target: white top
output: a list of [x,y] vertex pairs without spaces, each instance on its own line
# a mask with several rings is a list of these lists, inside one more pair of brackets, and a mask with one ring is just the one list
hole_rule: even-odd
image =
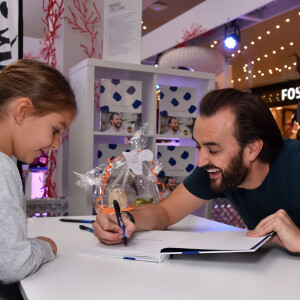
[[[1,286],[2,282],[6,284],[16,282],[34,272],[44,263],[54,258],[50,244],[39,239],[27,239],[27,230],[26,217],[23,208],[23,193],[21,179],[15,162],[8,156],[0,151],[0,239],[0,290],[5,288]],[[38,236],[43,234],[38,234],[32,237]]]
[[[66,299],[117,299],[144,300],[165,299],[180,300],[184,299],[227,300],[244,299],[242,300],[265,299],[299,299],[299,279],[300,261],[299,257],[290,255],[280,248],[263,246],[254,253],[179,255],[160,263],[126,260],[88,255],[77,254],[78,249],[92,233],[78,229],[79,223],[62,223],[55,217],[50,218],[28,219],[28,225],[29,235],[46,234],[52,237],[58,246],[58,253],[56,259],[42,266],[36,273],[21,281],[23,291],[29,300]],[[188,231],[231,230],[230,226],[194,216],[189,216],[184,219],[169,229]]]
[[169,129],[168,131],[164,133],[164,135],[175,136],[173,135],[178,135],[179,133],[179,132],[178,130],[175,134]]
[[128,132],[122,128],[123,127],[119,128],[119,131],[116,131],[112,126],[104,132],[109,133],[123,133]]

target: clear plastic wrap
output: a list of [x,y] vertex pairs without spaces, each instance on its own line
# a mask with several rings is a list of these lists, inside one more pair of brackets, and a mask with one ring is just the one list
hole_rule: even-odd
[[158,182],[157,175],[161,169],[161,163],[153,163],[153,154],[151,150],[145,149],[147,140],[145,136],[146,124],[144,124],[134,135],[130,140],[132,147],[131,152],[124,152],[115,158],[108,158],[106,163],[98,166],[85,174],[80,174],[76,173],[79,178],[76,183],[78,186],[85,187],[94,186],[94,205],[97,213],[101,211],[106,214],[114,214],[113,200],[118,200],[121,210],[131,210],[139,205],[151,203],[157,203],[163,199],[162,194],[159,190],[164,190],[157,186],[163,184]]

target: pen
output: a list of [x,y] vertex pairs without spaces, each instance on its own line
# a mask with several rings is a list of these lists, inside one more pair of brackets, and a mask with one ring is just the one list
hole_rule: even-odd
[[72,219],[62,218],[58,220],[61,220],[59,221],[66,222],[81,223],[92,223],[95,221],[93,220],[88,220],[76,219]]
[[88,232],[94,233],[94,229],[83,225],[79,225],[79,227],[81,230],[90,231]]
[[121,215],[119,203],[118,204],[117,200],[114,200],[113,203],[116,214],[116,215],[118,222],[118,223],[121,228],[123,232],[123,237],[122,239],[125,246],[127,246],[127,238],[125,234],[125,230],[123,222]]

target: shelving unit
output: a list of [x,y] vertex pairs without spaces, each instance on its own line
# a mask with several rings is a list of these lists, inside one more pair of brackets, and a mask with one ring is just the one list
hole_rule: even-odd
[[[94,84],[96,79],[113,79],[142,81],[142,122],[148,122],[148,132],[146,136],[149,137],[149,148],[156,154],[156,138],[161,139],[175,139],[156,134],[157,122],[157,105],[156,84],[162,85],[197,88],[197,104],[205,93],[215,88],[215,75],[207,73],[178,70],[133,64],[106,61],[95,59],[87,59],[74,66],[70,71],[70,80],[75,92],[78,106],[78,114],[70,127],[69,144],[69,215],[88,215],[92,214],[93,208],[93,202],[92,187],[86,190],[76,185],[76,177],[73,172],[82,174],[94,168],[97,162],[96,152],[98,143],[125,143],[125,138],[123,134],[108,134],[97,130],[95,125]],[[178,145],[186,145],[186,138],[176,138]],[[126,136],[130,138],[133,134],[128,133]]]

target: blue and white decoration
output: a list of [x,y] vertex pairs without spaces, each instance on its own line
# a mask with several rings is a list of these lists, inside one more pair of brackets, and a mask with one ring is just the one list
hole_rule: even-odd
[[195,162],[195,147],[189,146],[167,146],[157,145],[157,157],[162,163],[162,168],[163,174],[160,174],[160,176],[187,176],[193,171]]
[[10,0],[2,1],[0,0],[0,70],[6,66],[19,59],[19,0]]
[[195,118],[197,113],[197,89],[195,88],[178,87],[172,86],[166,86],[160,85],[160,98],[159,105],[160,115],[165,117],[169,116],[184,117],[191,117]]
[[132,149],[132,145],[130,144],[98,144],[97,154],[98,164],[99,165],[106,163],[108,158],[112,159],[110,158],[114,157],[116,158],[120,155],[122,155],[122,152],[130,152]]
[[108,112],[118,112],[141,113],[142,111],[142,81],[134,81],[114,79],[102,79],[100,89],[100,110]]

